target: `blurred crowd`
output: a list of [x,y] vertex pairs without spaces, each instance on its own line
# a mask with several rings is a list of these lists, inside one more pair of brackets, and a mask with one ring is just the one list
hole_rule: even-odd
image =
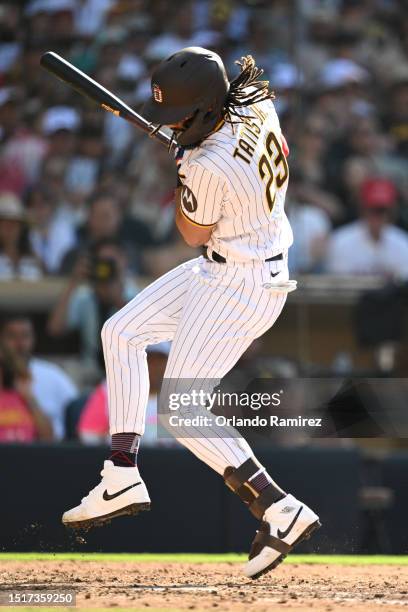
[[[68,374],[55,363],[37,356],[35,350],[35,329],[29,317],[21,314],[10,314],[3,316],[0,322],[0,443],[10,442],[27,443],[38,441],[55,441],[76,439],[88,444],[108,443],[109,433],[108,404],[106,382],[102,373],[96,385],[80,389]],[[171,441],[157,441],[157,401],[170,347],[169,342],[148,347],[147,355],[150,378],[150,388],[146,416],[146,427],[143,439],[145,445],[171,445]]]
[[[8,0],[0,1],[0,280],[23,279],[33,282],[48,276],[66,276],[66,285],[48,320],[48,334],[59,338],[71,330],[79,331],[83,367],[101,373],[100,329],[105,320],[138,292],[137,276],[155,277],[195,254],[179,238],[173,223],[173,196],[177,171],[166,150],[126,122],[101,110],[40,68],[39,59],[45,51],[54,50],[123,98],[132,107],[139,111],[150,92],[150,74],[155,64],[181,47],[196,45],[212,48],[222,56],[231,77],[237,73],[236,59],[250,52],[270,82],[283,131],[290,148],[290,176],[286,207],[296,236],[289,258],[292,273],[327,273],[335,275],[376,275],[388,280],[408,280],[408,8],[405,0],[178,0]],[[63,437],[65,407],[79,397],[74,383],[54,365],[31,359],[34,330],[29,319],[2,324],[3,343],[0,349],[0,396],[16,407],[22,398],[31,416],[31,437]],[[38,375],[56,381],[58,402],[47,412],[47,399],[36,392]],[[17,351],[7,341],[10,325],[25,326],[26,347]],[[13,399],[10,389],[20,389]],[[103,380],[98,395],[103,397]]]
[[150,92],[150,72],[159,61],[183,46],[196,45],[210,47],[221,54],[232,77],[238,71],[233,61],[250,52],[264,70],[276,95],[276,105],[290,150],[291,176],[287,206],[296,238],[290,257],[293,272],[330,272],[336,274],[372,274],[408,278],[408,9],[404,0],[299,0],[293,3],[276,0],[185,0],[175,3],[164,0],[48,0],[2,1],[0,6],[0,279],[19,277],[35,280],[44,275],[76,275],[78,259],[89,254],[98,241],[115,239],[123,250],[128,273],[156,276],[190,255],[179,239],[173,225],[173,192],[176,172],[166,150],[120,119],[100,110],[39,67],[40,54],[52,48],[120,96],[133,108],[139,109]]

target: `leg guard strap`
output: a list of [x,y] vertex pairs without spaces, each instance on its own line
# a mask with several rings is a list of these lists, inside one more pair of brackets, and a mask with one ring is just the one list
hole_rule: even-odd
[[224,479],[227,486],[237,493],[241,486],[243,485],[262,468],[261,464],[254,458],[249,458],[242,464],[237,468],[227,467],[224,473]]
[[244,503],[249,506],[255,501],[257,494],[248,481],[249,478],[257,473],[261,467],[255,458],[250,458],[237,468],[227,467],[224,473],[224,479],[226,484],[233,492],[237,494]]
[[268,508],[274,503],[283,497],[284,497],[284,494],[278,494],[274,486],[271,484],[264,489],[260,493],[249,505],[249,509],[254,516],[260,520],[261,520],[267,508]]
[[266,523],[261,523],[260,528],[255,537],[252,543],[251,550],[250,549],[249,560],[259,555],[263,548],[266,546],[278,551],[279,552],[284,555],[288,554],[292,548],[292,546],[277,538],[271,535],[270,534],[269,525]]
[[258,519],[262,519],[266,509],[286,495],[277,485],[271,484],[264,489],[259,493],[252,487],[249,479],[257,473],[263,467],[254,457],[246,460],[239,468],[227,467],[224,473],[224,479],[227,486],[234,491],[247,506],[253,515]]

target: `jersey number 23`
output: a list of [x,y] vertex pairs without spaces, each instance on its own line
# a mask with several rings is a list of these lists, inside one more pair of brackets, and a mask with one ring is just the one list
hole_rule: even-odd
[[[266,183],[266,197],[269,209],[271,214],[275,203],[276,195],[277,190],[281,188],[287,180],[289,175],[289,171],[287,161],[281,145],[273,132],[268,132],[265,143],[266,150],[259,159],[258,168],[261,179]],[[276,169],[274,174],[273,166]]]

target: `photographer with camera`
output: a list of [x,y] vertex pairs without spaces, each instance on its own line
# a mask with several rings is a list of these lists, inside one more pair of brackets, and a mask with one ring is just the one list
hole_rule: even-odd
[[101,350],[100,333],[104,322],[137,294],[138,289],[134,281],[127,275],[127,258],[124,250],[120,243],[114,239],[102,239],[78,257],[71,276],[65,289],[50,315],[48,323],[48,331],[51,336],[58,337],[69,331],[78,330],[80,335],[82,371],[87,382],[96,380],[101,372],[98,363],[98,357]]

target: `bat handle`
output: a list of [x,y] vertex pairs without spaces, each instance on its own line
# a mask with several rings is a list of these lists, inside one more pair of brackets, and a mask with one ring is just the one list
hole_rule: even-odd
[[150,123],[149,126],[148,137],[152,138],[157,140],[168,147],[169,151],[170,151],[176,147],[176,144],[172,137],[168,137],[165,133],[161,131],[159,125],[155,126]]

